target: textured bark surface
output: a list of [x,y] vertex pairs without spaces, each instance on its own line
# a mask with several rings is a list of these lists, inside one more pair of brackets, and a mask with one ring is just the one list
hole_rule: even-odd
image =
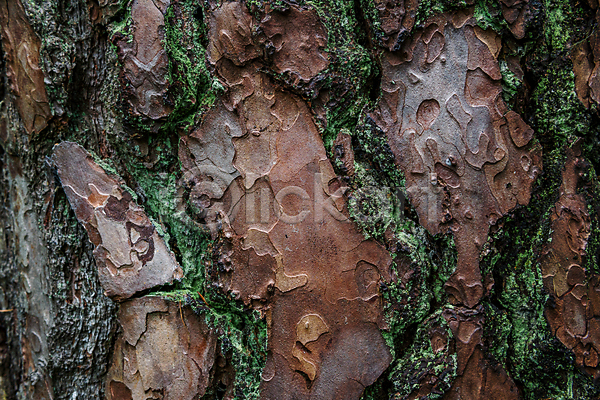
[[116,180],[108,176],[92,159],[91,155],[80,146],[71,142],[63,142],[53,148],[53,162],[62,187],[78,220],[84,227],[92,244],[96,246],[93,252],[101,285],[105,290],[104,294],[116,300],[124,300],[135,294],[182,278],[183,272],[169,249],[142,208],[135,204],[130,193],[123,189]]
[[44,75],[40,67],[40,40],[36,35],[28,21],[22,4],[18,2],[4,1],[0,6],[2,10],[1,24],[3,29],[2,35],[8,63],[6,74],[9,80],[11,89],[16,95],[16,105],[23,118],[24,127],[30,133],[39,133],[47,124],[52,115],[50,109],[44,83]]
[[0,0],[0,399],[344,399],[482,399],[600,398],[600,184],[595,172],[600,166],[599,8],[597,2],[512,0],[294,0]]
[[214,362],[216,343],[216,337],[203,320],[197,316],[189,306],[183,308],[175,302],[171,302],[157,297],[146,296],[124,302],[119,309],[118,319],[122,330],[115,341],[111,365],[106,382],[106,398],[110,400],[148,398],[181,399],[189,400],[203,396],[209,383],[210,370]]
[[415,30],[413,38],[406,41],[399,52],[384,53],[382,60],[382,97],[373,118],[385,133],[397,163],[406,176],[406,190],[423,226],[432,234],[449,231],[453,233],[458,254],[456,270],[446,285],[452,303],[472,308],[480,302],[484,291],[478,262],[481,249],[487,238],[489,226],[518,205],[526,205],[529,201],[532,183],[541,171],[541,149],[528,146],[535,133],[516,112],[508,110],[501,96],[500,69],[496,60],[501,48],[500,38],[494,33],[477,27],[471,13],[462,11],[451,14],[442,14],[426,21],[423,28]]

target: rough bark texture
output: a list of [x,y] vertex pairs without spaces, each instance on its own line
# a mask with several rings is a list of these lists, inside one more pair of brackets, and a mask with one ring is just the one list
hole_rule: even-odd
[[600,393],[600,182],[595,172],[600,166],[600,11],[597,1],[499,0],[0,0],[0,399],[316,399],[599,399]]

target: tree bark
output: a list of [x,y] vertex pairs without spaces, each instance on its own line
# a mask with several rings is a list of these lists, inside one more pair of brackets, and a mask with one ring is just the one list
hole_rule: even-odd
[[197,0],[0,0],[0,399],[483,399],[600,398],[600,185],[595,170],[600,167],[600,10],[597,1],[497,0]]

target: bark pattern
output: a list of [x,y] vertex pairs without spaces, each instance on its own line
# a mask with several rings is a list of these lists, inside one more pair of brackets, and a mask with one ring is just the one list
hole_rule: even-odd
[[598,167],[598,1],[446,0],[204,0],[64,0],[0,1],[0,244],[0,399],[74,399],[472,399],[597,398],[600,345],[598,291],[600,248],[600,185],[595,172]]

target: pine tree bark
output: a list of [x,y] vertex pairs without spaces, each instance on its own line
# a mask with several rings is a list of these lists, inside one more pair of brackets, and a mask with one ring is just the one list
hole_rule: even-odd
[[481,0],[201,0],[0,0],[0,399],[481,399],[600,398],[600,183],[596,174],[600,158],[600,10],[597,1]]

